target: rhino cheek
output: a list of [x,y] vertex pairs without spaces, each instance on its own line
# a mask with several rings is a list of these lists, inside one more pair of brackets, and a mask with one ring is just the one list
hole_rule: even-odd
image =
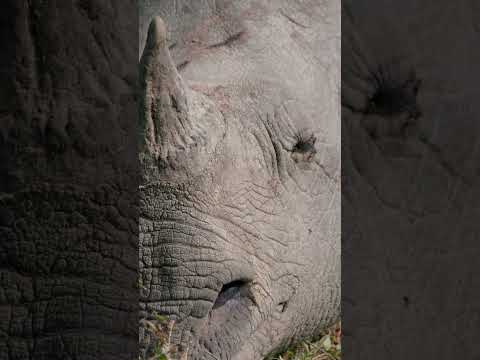
[[[208,322],[213,306],[218,314],[216,323],[229,326],[229,319],[222,319],[222,305],[233,304],[240,298],[239,306],[234,306],[237,316],[242,316],[242,306],[251,307],[252,303],[241,292],[245,285],[255,277],[254,269],[244,260],[248,257],[237,249],[228,245],[227,233],[199,209],[200,203],[188,199],[204,196],[199,192],[195,194],[179,185],[145,187],[141,193],[143,205],[140,226],[140,238],[141,318],[155,320],[155,312],[178,320],[172,338],[172,343],[198,349],[194,353],[201,353],[203,349],[229,349],[227,345],[221,346],[217,343],[215,334],[219,329],[214,329]],[[150,340],[149,335],[141,325],[140,331],[144,347],[148,348]],[[250,327],[249,319],[245,318],[244,327]]]

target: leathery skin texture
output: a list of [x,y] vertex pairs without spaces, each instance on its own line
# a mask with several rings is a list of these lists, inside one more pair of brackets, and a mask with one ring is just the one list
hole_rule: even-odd
[[140,358],[150,358],[159,340],[145,324],[155,323],[161,315],[175,321],[170,340],[182,359],[260,359],[275,350],[308,336],[314,336],[340,316],[340,7],[338,1],[245,1],[162,1],[140,1],[139,106],[139,135],[141,168],[139,264],[140,278]]

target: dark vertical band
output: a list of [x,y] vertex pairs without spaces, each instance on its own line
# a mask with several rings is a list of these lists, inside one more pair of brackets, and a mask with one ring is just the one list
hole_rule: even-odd
[[480,132],[478,92],[479,69],[478,65],[479,7],[475,1],[434,1],[356,1],[344,0],[342,18],[342,313],[344,359],[480,359],[480,348],[476,337],[480,328],[479,261],[479,171]]
[[135,359],[138,355],[138,231],[137,198],[138,182],[136,134],[137,117],[136,96],[138,52],[138,22],[136,1],[101,1],[97,0],[73,1],[8,1],[3,1],[0,13],[1,28],[0,183],[0,359]]

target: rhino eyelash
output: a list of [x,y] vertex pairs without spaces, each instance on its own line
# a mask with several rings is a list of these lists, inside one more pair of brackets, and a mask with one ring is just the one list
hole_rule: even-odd
[[313,134],[304,132],[299,132],[294,135],[295,140],[295,144],[293,147],[291,151],[294,153],[311,155],[316,153],[316,151],[315,144],[317,139],[316,138]]

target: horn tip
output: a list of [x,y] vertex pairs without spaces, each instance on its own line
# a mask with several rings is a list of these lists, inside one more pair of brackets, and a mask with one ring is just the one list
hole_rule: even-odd
[[166,43],[167,41],[167,27],[165,23],[161,17],[157,16],[155,16],[150,23],[149,34],[148,39],[149,37],[149,42],[153,42],[158,45],[162,44],[162,45]]

